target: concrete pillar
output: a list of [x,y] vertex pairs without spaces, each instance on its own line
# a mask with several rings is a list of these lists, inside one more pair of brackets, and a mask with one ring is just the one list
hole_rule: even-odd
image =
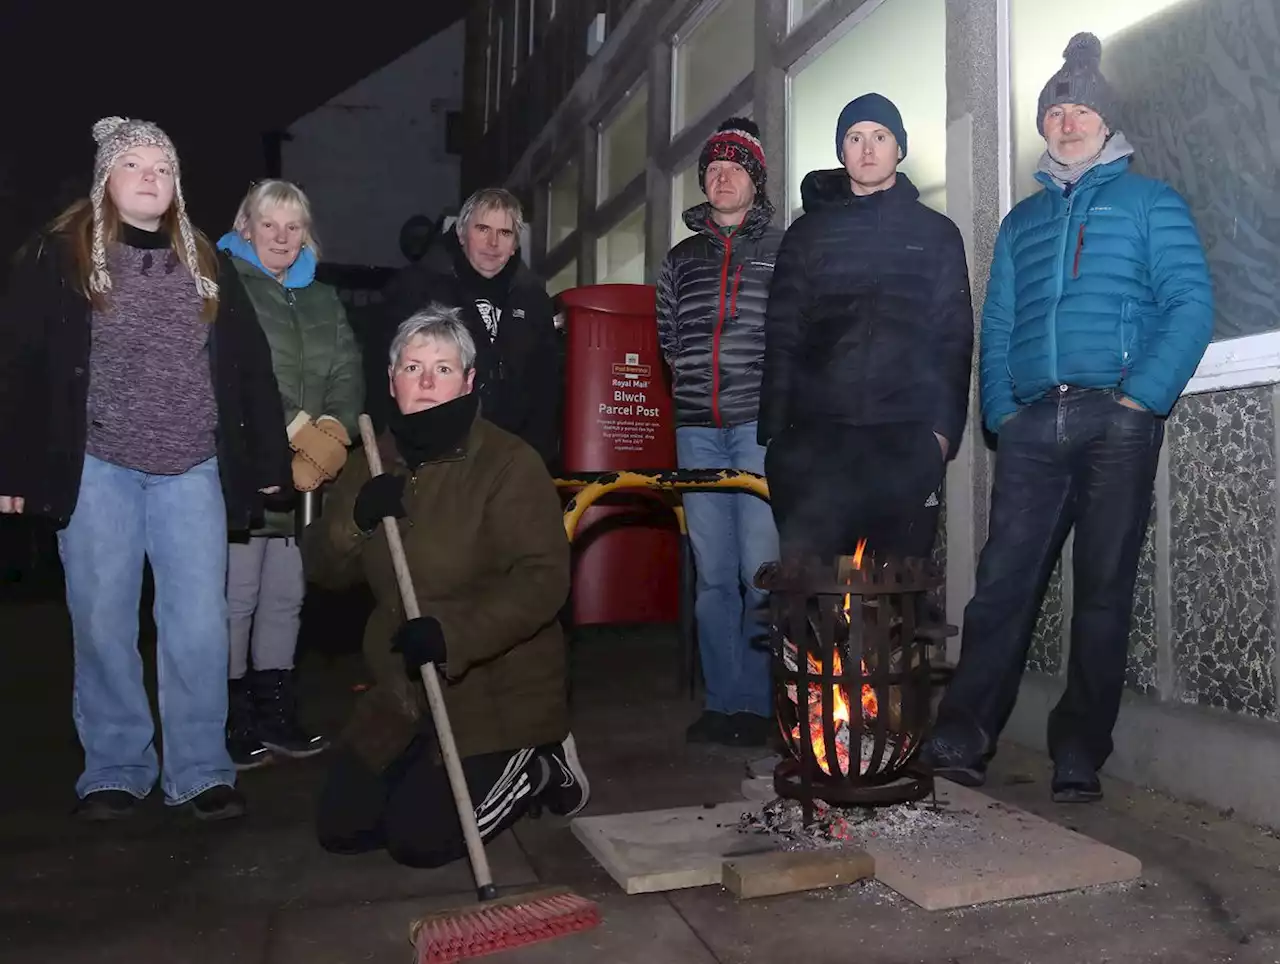
[[759,126],[768,164],[768,197],[776,208],[775,223],[783,227],[786,222],[788,167],[786,100],[786,74],[781,45],[786,36],[788,0],[756,0],[755,49],[755,65],[753,91],[754,118]]
[[661,167],[660,161],[671,138],[672,98],[672,47],[665,37],[659,36],[652,45],[647,76],[648,93],[645,232],[646,240],[646,281],[652,283],[656,281],[660,265],[670,246],[672,215],[672,176]]
[[[947,209],[964,238],[971,278],[977,331],[1001,211],[1002,151],[1001,126],[1009,122],[1000,107],[999,9],[1008,0],[946,0],[947,107]],[[976,375],[977,352],[967,432],[947,474],[946,499],[946,607],[948,621],[961,625],[964,606],[972,595],[977,558],[986,535],[990,454],[982,432]],[[948,658],[958,657],[959,638],[949,641]]]
[[579,172],[578,218],[579,232],[578,273],[579,283],[593,283],[596,275],[596,244],[597,236],[593,228],[599,181],[597,167],[599,150],[598,139],[598,129],[592,124],[585,124],[582,129],[579,159]]

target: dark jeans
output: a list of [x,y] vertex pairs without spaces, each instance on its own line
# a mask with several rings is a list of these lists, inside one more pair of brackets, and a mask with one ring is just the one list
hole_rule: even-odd
[[[396,862],[421,869],[441,866],[466,856],[465,842],[444,765],[435,758],[433,737],[420,735],[398,760],[381,773],[375,773],[351,750],[342,746],[334,750],[329,773],[319,801],[316,826],[319,843],[327,851],[345,855],[385,849]],[[466,757],[462,763],[482,839],[487,841],[506,829],[528,812],[542,764],[534,748]]]
[[1001,429],[991,502],[989,535],[978,565],[975,594],[965,610],[961,658],[939,711],[939,728],[976,722],[994,743],[1014,706],[1041,597],[1066,535],[1074,524],[1073,610],[1067,688],[1049,718],[1048,745],[1054,757],[1067,746],[1083,749],[1098,768],[1112,752],[1111,733],[1118,715],[1124,683],[1133,595],[1139,556],[1150,511],[1153,483],[1165,425],[1161,417],[1120,405],[1116,391],[1060,390],[1019,410]]
[[867,539],[866,551],[883,556],[926,557],[931,553],[937,530],[940,492],[945,472],[945,461],[931,427],[916,422],[854,427],[826,422],[789,428],[771,443],[764,462],[783,556],[816,556],[824,559],[853,553],[860,539]]

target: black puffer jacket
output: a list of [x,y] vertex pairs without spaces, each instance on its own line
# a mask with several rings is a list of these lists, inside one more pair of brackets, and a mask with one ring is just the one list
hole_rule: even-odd
[[560,408],[562,392],[559,340],[554,323],[554,308],[543,283],[520,259],[519,251],[495,280],[501,305],[496,339],[491,340],[473,292],[467,289],[455,264],[464,257],[454,229],[450,227],[419,262],[404,268],[384,288],[385,306],[380,322],[372,325],[363,345],[368,410],[377,429],[383,427],[390,409],[387,373],[390,345],[399,324],[434,302],[459,309],[477,346],[475,390],[480,394],[483,417],[530,444],[550,466],[558,461]]
[[707,202],[689,209],[683,216],[688,228],[698,233],[674,246],[662,263],[657,286],[657,316],[661,350],[672,372],[678,426],[733,426],[757,420],[764,347],[764,318],[775,257],[784,232],[770,224],[774,208],[763,200],[750,210],[738,230],[727,240],[711,219],[711,207]]
[[949,219],[920,203],[917,188],[900,172],[893,188],[867,196],[854,196],[845,170],[809,172],[801,185],[805,214],[790,226],[780,248],[768,306],[759,439],[764,445],[789,426],[829,421],[853,426],[923,421],[948,440],[950,455],[956,453],[965,423],[970,386],[974,323],[965,253],[959,231]]

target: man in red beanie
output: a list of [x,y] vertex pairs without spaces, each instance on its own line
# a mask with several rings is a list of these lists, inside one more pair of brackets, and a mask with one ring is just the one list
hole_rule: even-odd
[[[684,212],[684,222],[695,234],[676,245],[662,262],[656,291],[660,345],[673,377],[680,469],[738,469],[764,474],[764,449],[756,442],[765,312],[781,230],[771,224],[775,209],[765,195],[767,168],[757,126],[747,118],[728,118],[707,141],[699,157],[699,180],[708,199]],[[684,508],[697,571],[695,615],[706,690],[705,710],[687,731],[689,741],[752,746],[764,744],[771,727],[770,671],[764,594],[751,585],[758,566],[777,557],[777,536],[768,504],[753,495],[710,492],[684,496]]]

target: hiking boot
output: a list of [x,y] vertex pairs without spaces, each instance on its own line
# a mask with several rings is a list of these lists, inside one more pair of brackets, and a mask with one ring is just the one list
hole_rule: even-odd
[[228,680],[228,710],[226,731],[227,749],[237,770],[255,769],[272,761],[270,750],[264,745],[258,735],[252,694],[247,679],[241,678]]
[[740,712],[732,715],[729,719],[730,731],[725,740],[726,745],[742,747],[756,747],[765,745],[773,729],[773,722],[771,718],[747,712]]
[[920,764],[934,775],[968,787],[980,787],[985,783],[986,771],[986,756],[988,743],[984,733],[976,726],[969,728],[945,725],[937,728],[922,748],[919,758]]
[[203,821],[219,821],[243,817],[247,811],[245,800],[242,794],[234,788],[226,785],[217,785],[202,792],[187,803],[193,818]]
[[1068,746],[1054,753],[1054,771],[1051,783],[1052,801],[1059,803],[1081,803],[1096,802],[1102,798],[1103,792],[1098,774],[1086,751],[1076,746]]
[[716,711],[704,711],[701,716],[686,729],[686,741],[690,743],[716,743],[725,744],[733,731],[733,726],[729,715]]
[[91,792],[79,800],[73,810],[73,815],[79,819],[90,822],[106,822],[123,820],[133,816],[136,811],[138,799],[126,791],[115,789],[105,789]]
[[265,746],[275,753],[298,759],[313,756],[329,748],[329,740],[305,731],[298,720],[292,670],[254,671],[251,678],[254,711],[256,715],[257,734]]

